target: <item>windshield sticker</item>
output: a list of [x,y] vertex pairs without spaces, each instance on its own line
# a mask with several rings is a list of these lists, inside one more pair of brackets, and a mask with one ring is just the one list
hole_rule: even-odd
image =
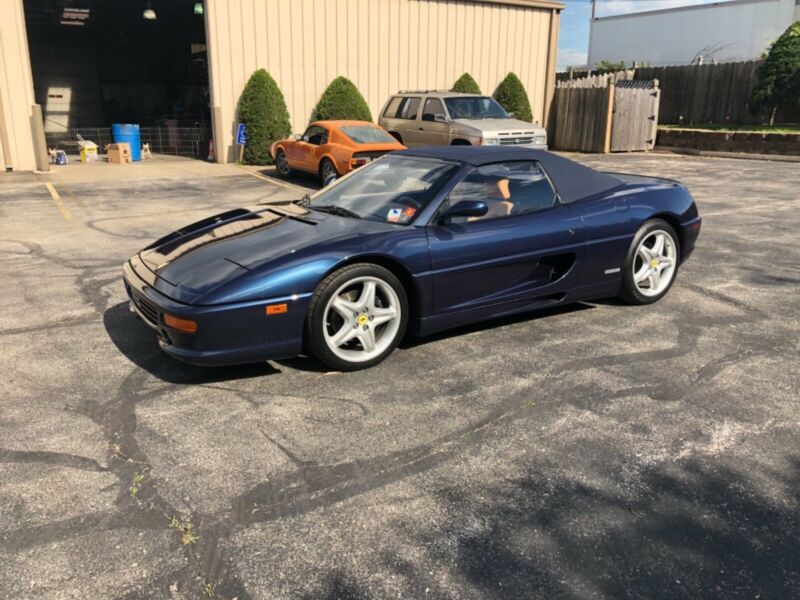
[[388,222],[396,223],[400,221],[402,214],[402,209],[398,208],[393,208],[388,211],[387,218]]
[[404,223],[408,222],[412,218],[416,212],[416,208],[412,207],[406,207],[402,212],[400,216],[399,222]]

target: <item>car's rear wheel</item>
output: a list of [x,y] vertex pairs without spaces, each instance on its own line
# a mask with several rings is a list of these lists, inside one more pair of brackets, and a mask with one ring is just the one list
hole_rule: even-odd
[[628,253],[624,269],[621,296],[632,304],[647,304],[655,302],[663,297],[668,292],[676,277],[680,258],[680,247],[678,238],[673,228],[663,219],[651,219],[641,227],[634,238]]
[[276,154],[275,159],[276,168],[280,176],[284,177],[288,177],[292,175],[293,169],[289,165],[288,160],[285,153],[283,149],[279,149]]
[[320,177],[324,186],[328,185],[337,179],[339,175],[332,161],[325,157],[320,164]]
[[306,329],[308,347],[315,356],[332,368],[345,371],[352,371],[373,366],[384,360],[395,348],[404,335],[408,319],[408,303],[405,291],[399,280],[387,269],[373,264],[361,263],[344,267],[328,276],[318,287],[311,301]]

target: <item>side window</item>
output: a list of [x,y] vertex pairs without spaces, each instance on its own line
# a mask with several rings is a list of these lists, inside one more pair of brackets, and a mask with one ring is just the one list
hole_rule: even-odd
[[555,192],[539,163],[532,161],[514,161],[486,165],[473,169],[452,191],[439,212],[463,200],[481,200],[487,203],[488,209],[487,214],[481,217],[472,217],[468,219],[458,219],[454,222],[474,221],[498,218],[535,212],[557,206],[557,197]]
[[441,101],[436,98],[428,98],[425,102],[422,117],[422,121],[435,121],[435,114],[446,114]]
[[420,97],[404,97],[397,114],[397,118],[412,120],[417,118],[420,102]]
[[327,143],[328,131],[322,127],[316,126],[311,126],[306,131],[304,135],[304,139],[307,143],[315,145],[322,145]]
[[404,99],[398,96],[396,96],[391,99],[386,108],[383,114],[384,117],[389,118],[396,118],[398,115],[398,109],[401,103]]

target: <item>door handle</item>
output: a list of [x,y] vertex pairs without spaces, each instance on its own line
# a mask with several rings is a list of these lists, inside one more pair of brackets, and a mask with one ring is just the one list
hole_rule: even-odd
[[418,130],[420,131],[424,131],[424,128],[423,127],[419,127]]

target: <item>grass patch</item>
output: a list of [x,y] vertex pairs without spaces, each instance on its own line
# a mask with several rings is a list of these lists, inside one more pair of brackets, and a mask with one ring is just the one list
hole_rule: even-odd
[[658,124],[659,129],[676,129],[706,131],[726,132],[749,133],[764,133],[787,134],[800,134],[800,124],[781,124],[772,126],[766,125],[717,125],[711,124],[686,126],[688,125]]

